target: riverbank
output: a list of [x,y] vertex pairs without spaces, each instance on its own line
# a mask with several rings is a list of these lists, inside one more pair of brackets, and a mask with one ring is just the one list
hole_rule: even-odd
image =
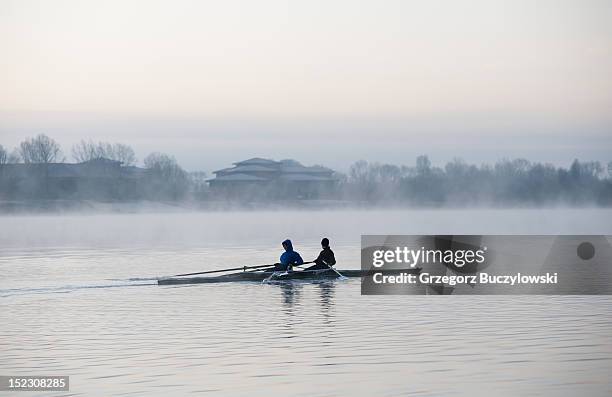
[[163,212],[249,210],[300,209],[339,209],[357,207],[368,207],[364,203],[335,200],[311,200],[277,201],[233,202],[225,201],[169,201],[165,202],[144,200],[132,201],[108,201],[82,200],[59,200],[0,200],[0,215],[22,214],[71,213],[138,213]]
[[526,205],[488,205],[478,206],[429,204],[413,205],[407,203],[393,202],[370,203],[366,202],[342,200],[303,200],[238,202],[234,201],[199,201],[195,200],[175,201],[151,201],[147,200],[129,201],[62,200],[0,200],[0,215],[10,215],[80,213],[120,214],[141,213],[164,213],[206,211],[256,211],[295,210],[439,210],[467,210],[480,209],[503,210],[522,209],[529,210],[540,209],[544,210],[553,209],[604,209],[608,207],[587,206],[555,205],[542,206]]

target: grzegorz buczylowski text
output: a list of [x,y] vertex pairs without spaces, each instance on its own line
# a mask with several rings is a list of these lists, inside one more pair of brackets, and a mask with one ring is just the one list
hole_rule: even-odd
[[452,286],[460,284],[474,285],[477,284],[504,284],[513,286],[520,284],[557,284],[558,280],[558,273],[547,273],[543,275],[527,275],[519,273],[512,275],[493,275],[483,272],[476,275],[432,275],[426,272],[421,274],[404,273],[392,275],[385,275],[382,273],[374,273],[373,278],[374,284],[443,284]]

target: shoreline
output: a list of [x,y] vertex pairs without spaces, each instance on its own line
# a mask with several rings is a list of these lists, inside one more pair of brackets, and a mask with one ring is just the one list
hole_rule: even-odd
[[441,205],[412,205],[404,203],[391,202],[387,203],[369,203],[341,200],[312,200],[236,202],[218,201],[168,201],[164,202],[144,200],[132,201],[110,201],[50,199],[48,200],[0,200],[0,216],[18,215],[100,213],[118,214],[157,213],[250,211],[301,210],[329,211],[336,210],[361,210],[365,211],[376,210],[512,210],[520,209],[529,210],[574,209],[578,210],[601,209],[612,209],[611,207],[592,205],[573,206],[560,204],[556,205]]

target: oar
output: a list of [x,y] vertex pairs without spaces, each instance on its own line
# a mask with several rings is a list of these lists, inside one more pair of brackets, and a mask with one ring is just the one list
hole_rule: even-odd
[[302,262],[304,263],[298,265],[296,264],[295,264],[291,266],[296,267],[303,266],[303,265],[315,263],[315,261],[310,261],[306,262]]
[[343,275],[333,267],[330,265],[326,263],[325,264],[329,269],[333,271],[341,278],[345,279],[346,277]]
[[[261,269],[261,268],[254,270],[248,271],[250,272],[254,272],[270,270],[275,268],[275,265],[265,265],[268,267]],[[298,265],[292,265],[293,267],[302,266],[308,264],[316,263],[314,261],[310,261],[308,262],[303,262],[302,264]]]
[[231,268],[216,270],[200,272],[181,274],[174,275],[172,276],[167,276],[170,277],[178,277],[195,275],[206,274],[233,271],[241,270],[246,271],[246,269],[255,269],[274,266],[273,265],[267,264],[265,265],[245,266],[233,268]]
[[343,279],[345,279],[347,278],[338,271],[330,265],[326,263],[326,265],[327,265],[329,269],[333,270],[336,274],[338,274],[339,277]]
[[[345,277],[334,268],[330,265],[326,263],[325,264],[327,267],[328,265],[328,268],[336,273],[341,277]],[[303,262],[303,264],[299,265],[292,265],[295,266],[300,266],[308,264],[316,263],[316,261],[311,261],[307,262]]]
[[268,265],[268,267],[262,268],[257,269],[253,270],[246,271],[246,273],[260,272],[262,271],[264,272],[270,270],[272,270],[276,267],[273,265]]
[[[217,273],[233,271],[238,271],[240,270],[245,271],[248,269],[252,269],[273,268],[275,265],[265,264],[266,265],[245,266],[233,268],[229,268],[209,271],[199,272],[180,274],[164,277],[164,278],[188,276],[206,274]],[[308,261],[310,262],[305,262],[300,265],[293,265],[295,266],[299,266],[314,263],[314,261]]]

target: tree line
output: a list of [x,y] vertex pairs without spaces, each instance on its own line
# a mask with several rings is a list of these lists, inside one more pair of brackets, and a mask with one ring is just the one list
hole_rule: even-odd
[[[0,164],[19,164],[17,163],[34,164],[62,163],[67,160],[58,142],[44,134],[40,134],[32,138],[27,138],[23,141],[10,153],[0,144]],[[77,162],[84,162],[100,158],[104,158],[121,162],[126,166],[130,166],[136,164],[136,158],[134,150],[130,146],[119,143],[96,142],[83,140],[71,147],[72,158]]]
[[[145,171],[141,180],[128,182],[124,181],[114,181],[109,198],[119,199],[127,198],[171,200],[179,200],[185,198],[190,188],[190,176],[177,162],[174,156],[154,151],[143,159]],[[43,183],[48,186],[48,172],[44,172],[51,163],[66,163],[66,158],[58,142],[44,134],[31,138],[27,138],[9,153],[7,149],[0,145],[0,166],[7,164],[27,164],[38,168],[42,167]],[[82,140],[71,147],[72,158],[78,163],[99,159],[106,159],[118,161],[125,167],[131,167],[135,165],[137,160],[134,150],[128,145],[120,143],[96,142],[89,140]],[[4,173],[0,173],[0,193],[6,196],[23,197],[19,190],[22,185],[10,180]],[[88,196],[102,195],[100,188],[95,186],[88,186],[89,192]],[[44,190],[35,190],[36,194],[46,196],[49,190],[47,186]],[[81,188],[80,195],[88,193]],[[30,187],[29,192],[33,191]]]
[[[428,156],[418,156],[413,166],[373,163],[361,160],[352,164],[347,174],[336,173],[338,182],[333,191],[320,192],[318,196],[369,205],[463,206],[468,205],[532,206],[536,205],[612,205],[612,161],[605,166],[599,162],[574,160],[568,168],[520,159],[505,159],[493,164],[474,165],[457,158],[440,167],[433,166]],[[143,161],[145,173],[143,178],[129,187],[130,194],[125,194],[126,188],[117,189],[117,199],[126,198],[165,200],[183,200],[187,198],[203,201],[219,199],[210,190],[204,172],[187,173],[170,154],[150,153]],[[61,163],[67,161],[59,144],[51,138],[43,134],[24,140],[10,153],[0,144],[0,166],[7,164],[42,164]],[[71,148],[72,158],[79,163],[102,158],[119,161],[127,168],[137,163],[135,152],[130,146],[119,143],[97,142],[82,140]],[[0,194],[13,191],[16,185],[8,185],[0,172]],[[234,199],[245,201],[252,200],[256,195],[246,195]]]
[[343,179],[340,190],[343,197],[368,203],[406,203],[416,205],[439,206],[486,205],[586,205],[612,205],[612,161],[605,167],[599,162],[574,160],[568,168],[528,161],[524,159],[502,160],[493,165],[485,164],[479,166],[467,163],[460,159],[454,159],[442,167],[434,167],[427,156],[419,156],[414,166],[399,166],[391,164],[369,163],[363,160],[355,163],[351,166],[348,174]]

